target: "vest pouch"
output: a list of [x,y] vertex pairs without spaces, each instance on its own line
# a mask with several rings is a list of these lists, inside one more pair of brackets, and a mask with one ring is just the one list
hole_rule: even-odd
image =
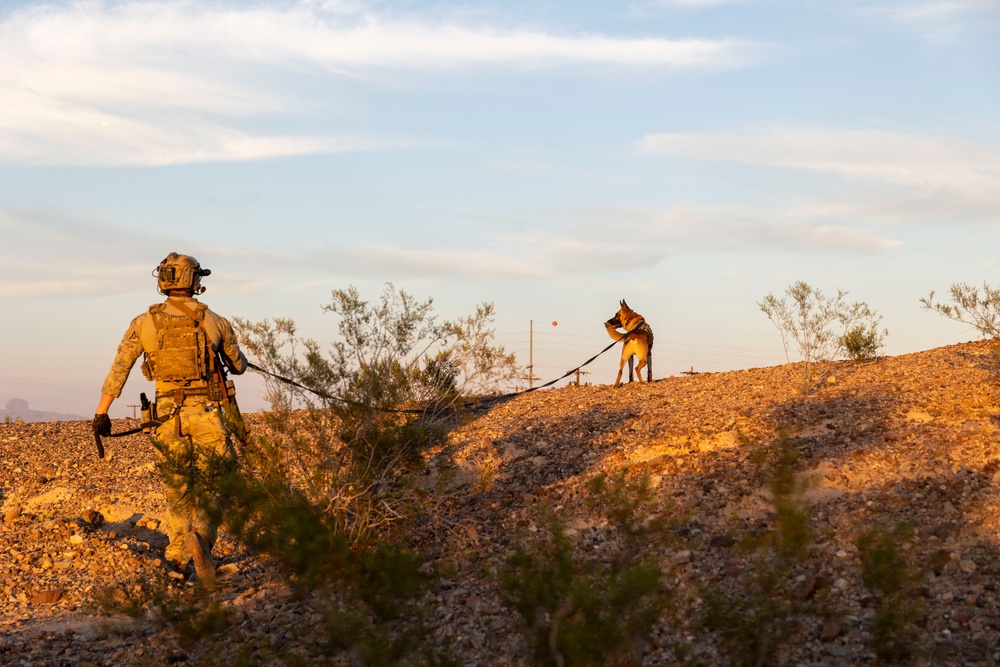
[[141,365],[141,370],[146,380],[151,381],[155,381],[155,370],[153,366],[151,358],[145,357]]
[[157,324],[157,349],[155,357],[155,376],[157,380],[163,382],[184,383],[192,381],[202,381],[207,379],[207,366],[205,357],[207,346],[204,332],[199,323],[189,317],[164,317]]

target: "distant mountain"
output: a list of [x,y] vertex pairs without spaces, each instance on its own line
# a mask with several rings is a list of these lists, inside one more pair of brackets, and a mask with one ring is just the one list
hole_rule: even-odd
[[86,419],[78,415],[36,410],[29,409],[27,400],[14,398],[7,401],[5,410],[0,410],[0,421],[14,421],[19,419],[24,422],[72,421]]

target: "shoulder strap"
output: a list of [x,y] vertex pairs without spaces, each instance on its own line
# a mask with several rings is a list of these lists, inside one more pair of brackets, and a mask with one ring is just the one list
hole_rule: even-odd
[[205,308],[203,308],[193,310],[189,308],[183,303],[177,300],[168,297],[168,302],[173,306],[189,317],[195,320],[198,324],[203,326],[203,316]]

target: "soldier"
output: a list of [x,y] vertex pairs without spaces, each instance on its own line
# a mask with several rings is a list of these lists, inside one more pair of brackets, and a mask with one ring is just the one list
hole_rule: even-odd
[[183,573],[192,559],[201,585],[210,586],[216,574],[211,554],[221,519],[222,500],[216,490],[203,488],[207,479],[235,466],[235,455],[225,414],[238,417],[232,381],[225,380],[225,371],[242,375],[249,365],[239,347],[231,323],[192,298],[206,291],[200,280],[211,273],[190,256],[171,252],[154,271],[160,293],[167,296],[166,301],[152,306],[132,321],[118,348],[117,354],[105,382],[92,426],[101,435],[111,434],[111,424],[107,411],[120,393],[135,362],[143,353],[142,372],[149,381],[155,380],[156,398],[153,415],[159,424],[151,433],[168,502],[166,560]]

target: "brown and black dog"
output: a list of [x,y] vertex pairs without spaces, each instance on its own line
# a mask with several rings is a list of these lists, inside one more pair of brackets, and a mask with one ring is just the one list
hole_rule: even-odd
[[[631,309],[624,300],[620,300],[620,310],[604,324],[611,339],[624,341],[619,369],[614,386],[618,388],[621,384],[621,378],[624,365],[634,355],[637,359],[637,374],[639,382],[642,382],[642,370],[645,366],[647,370],[647,381],[651,381],[653,334],[652,330],[643,317]],[[618,331],[619,326],[624,329],[624,333]]]

